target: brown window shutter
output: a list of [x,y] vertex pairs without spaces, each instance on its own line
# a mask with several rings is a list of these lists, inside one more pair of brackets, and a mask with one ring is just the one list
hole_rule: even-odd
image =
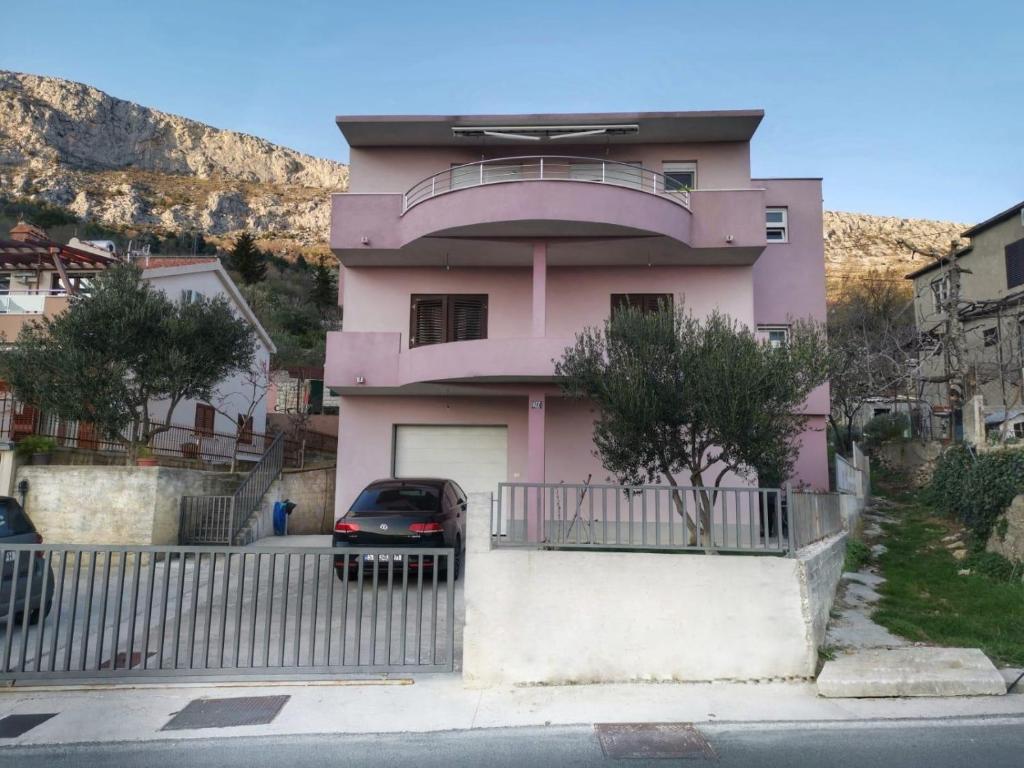
[[611,314],[613,318],[623,307],[632,307],[646,313],[657,312],[662,304],[671,309],[673,305],[673,298],[671,294],[659,293],[645,293],[641,294],[611,294]]
[[426,345],[440,343],[445,340],[446,297],[433,295],[413,295],[411,302],[410,331],[409,342],[410,348]]
[[239,442],[249,444],[253,442],[253,416],[246,416],[242,414],[238,414],[237,419],[239,427]]
[[216,410],[210,405],[200,403],[196,405],[195,420],[195,430],[202,435],[212,435],[214,431]]
[[448,299],[450,317],[449,318],[447,341],[461,341],[487,338],[487,297],[483,295],[450,295]]

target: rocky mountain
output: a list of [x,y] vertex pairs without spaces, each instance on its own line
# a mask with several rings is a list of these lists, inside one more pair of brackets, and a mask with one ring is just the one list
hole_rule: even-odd
[[330,192],[346,188],[349,170],[343,164],[306,155],[246,134],[219,129],[113,97],[90,86],[56,78],[0,71],[0,193],[34,199],[67,208],[78,216],[111,225],[173,230],[196,229],[215,235],[250,228],[270,237],[279,234],[307,245],[322,245],[327,230]]
[[[250,229],[278,250],[326,251],[330,192],[347,188],[348,168],[342,164],[297,152],[249,135],[219,129],[113,97],[87,85],[55,78],[0,71],[0,194],[49,203],[108,226],[159,231],[199,230],[214,236]],[[845,281],[877,272],[904,273],[928,261],[898,244],[904,240],[919,249],[945,251],[966,225],[956,223],[826,211],[824,225],[829,292],[834,294]]]

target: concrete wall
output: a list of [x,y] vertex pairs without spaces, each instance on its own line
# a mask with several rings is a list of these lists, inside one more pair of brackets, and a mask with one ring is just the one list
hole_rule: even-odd
[[231,494],[238,485],[239,475],[160,467],[90,466],[26,466],[17,469],[16,481],[28,480],[29,489],[25,502],[26,510],[47,543],[90,544],[177,544],[180,496]]
[[[1020,495],[1014,498],[1010,506],[999,519],[991,534],[986,547],[987,551],[998,553],[1012,561],[1024,561],[1024,495]],[[1005,519],[1005,523],[1000,522]]]
[[297,504],[288,521],[288,534],[323,534],[332,532],[335,518],[335,485],[336,467],[330,467],[286,471],[272,484],[264,497],[262,510],[265,523],[265,536],[273,533],[272,512],[274,502],[287,499]]
[[467,555],[463,673],[467,686],[484,687],[509,684],[610,682],[640,680],[744,680],[813,676],[846,545],[845,533],[805,549],[795,558],[746,556],[554,551],[490,548],[488,497],[473,493],[470,502]]

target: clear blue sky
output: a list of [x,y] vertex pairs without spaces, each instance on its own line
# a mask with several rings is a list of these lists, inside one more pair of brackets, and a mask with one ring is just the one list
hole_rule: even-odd
[[223,127],[247,132],[314,154],[345,160],[348,152],[332,120],[336,114],[664,110],[762,108],[767,112],[752,149],[755,176],[823,176],[828,209],[975,222],[1024,199],[1024,1],[1016,0],[845,1],[634,0],[630,2],[560,0],[368,2],[316,1],[131,0],[33,0],[4,4],[0,68],[81,80],[119,97]]

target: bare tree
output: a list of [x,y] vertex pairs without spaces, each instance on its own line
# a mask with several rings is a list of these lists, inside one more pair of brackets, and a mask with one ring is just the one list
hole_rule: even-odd
[[231,472],[236,471],[238,447],[243,443],[252,441],[254,417],[257,408],[264,404],[265,397],[270,387],[269,369],[264,361],[254,361],[250,367],[240,373],[241,387],[237,390],[219,394],[211,399],[211,405],[219,413],[231,420],[235,426],[234,449],[231,453]]

